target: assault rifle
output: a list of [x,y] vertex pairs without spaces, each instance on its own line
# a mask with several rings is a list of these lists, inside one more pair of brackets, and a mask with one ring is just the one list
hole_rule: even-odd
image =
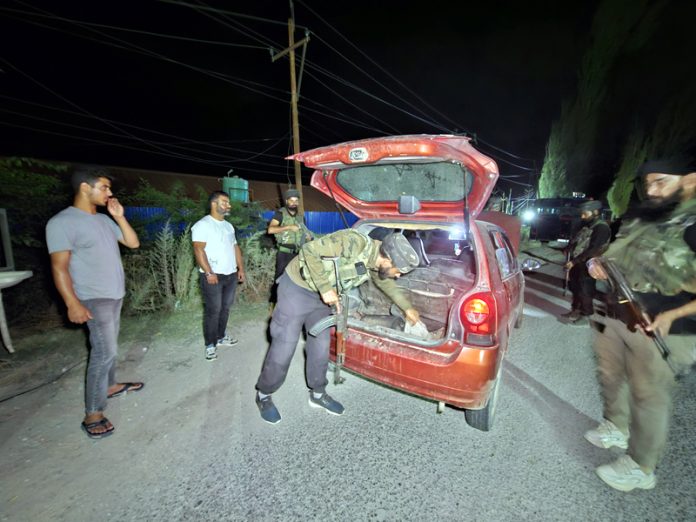
[[315,337],[324,330],[331,326],[336,326],[335,335],[335,347],[334,384],[341,384],[346,380],[340,375],[342,367],[345,361],[345,345],[347,333],[347,326],[349,306],[348,297],[347,293],[342,291],[340,280],[339,265],[339,257],[334,257],[322,256],[322,260],[329,260],[333,263],[336,281],[336,290],[339,300],[337,304],[332,307],[333,314],[319,321],[310,328],[308,333]]
[[632,319],[653,341],[660,354],[661,358],[666,362],[676,376],[677,372],[670,361],[670,350],[661,334],[657,331],[648,331],[644,329],[652,323],[651,318],[639,302],[625,278],[613,261],[610,260],[605,257],[599,257],[595,259],[607,274],[609,283],[614,293],[618,299],[618,303],[626,305]]

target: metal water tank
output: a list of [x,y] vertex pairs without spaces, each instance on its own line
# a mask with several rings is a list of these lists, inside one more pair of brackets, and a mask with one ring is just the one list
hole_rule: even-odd
[[222,183],[223,191],[227,193],[231,201],[238,201],[248,203],[249,201],[249,186],[248,181],[236,176],[231,177],[227,176],[227,177],[222,178]]

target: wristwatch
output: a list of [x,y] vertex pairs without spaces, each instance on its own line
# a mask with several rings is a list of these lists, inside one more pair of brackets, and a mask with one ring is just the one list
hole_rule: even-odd
[[205,272],[204,274],[206,278],[211,276],[215,274],[211,272]]

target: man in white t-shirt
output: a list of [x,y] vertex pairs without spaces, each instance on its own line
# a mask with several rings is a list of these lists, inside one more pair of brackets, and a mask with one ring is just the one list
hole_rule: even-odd
[[245,276],[241,250],[236,241],[234,226],[224,219],[230,212],[229,196],[224,192],[215,190],[209,197],[210,213],[192,226],[192,237],[194,253],[199,269],[199,278],[204,304],[204,336],[206,360],[213,360],[217,358],[216,345],[235,345],[238,341],[226,333],[230,309],[233,303],[238,282],[244,282]]

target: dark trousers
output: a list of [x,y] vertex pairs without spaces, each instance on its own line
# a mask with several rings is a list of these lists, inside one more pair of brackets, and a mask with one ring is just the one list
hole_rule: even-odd
[[218,283],[213,285],[208,283],[203,272],[199,276],[199,280],[204,303],[204,315],[203,322],[204,340],[206,346],[217,344],[218,340],[222,339],[225,335],[230,309],[234,301],[237,285],[237,272],[227,275],[217,274]]
[[[307,330],[317,322],[331,314],[331,309],[320,298],[318,293],[303,288],[292,282],[288,275],[284,273],[280,277],[278,285],[278,301],[273,313],[270,326],[272,342],[265,359],[256,387],[262,394],[272,394],[283,384],[286,376],[303,328]],[[318,393],[323,393],[328,382],[326,375],[328,369],[330,336],[328,328],[315,337],[308,335],[305,346],[306,358],[306,378],[309,388]]]
[[277,303],[278,299],[277,293],[278,291],[278,280],[284,272],[286,267],[293,258],[298,255],[294,253],[283,252],[277,249],[276,254],[276,260],[274,280],[274,284],[271,290],[271,297],[270,301],[273,303]]
[[569,288],[572,293],[572,310],[577,310],[583,315],[591,315],[593,312],[593,298],[595,291],[595,280],[589,274],[585,263],[581,263],[572,267],[569,274]]

